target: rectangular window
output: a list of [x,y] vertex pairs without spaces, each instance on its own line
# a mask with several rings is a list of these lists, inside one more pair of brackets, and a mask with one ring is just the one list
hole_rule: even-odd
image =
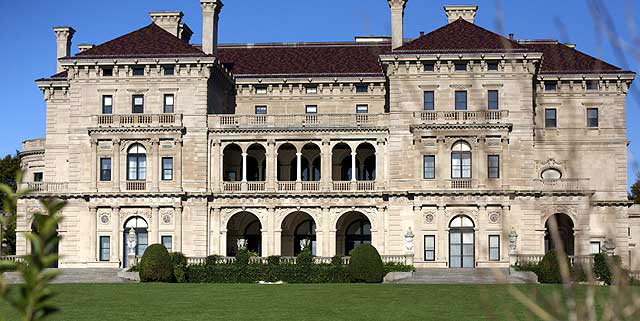
[[111,159],[109,158],[101,158],[100,161],[100,181],[110,181],[111,179]]
[[425,235],[424,238],[424,260],[427,261],[435,261],[435,235]]
[[500,236],[498,235],[489,235],[489,260],[492,261],[499,261],[500,259]]
[[132,98],[132,113],[144,113],[144,96],[142,95],[133,95]]
[[172,236],[161,236],[161,243],[170,253],[172,250]]
[[100,261],[109,261],[110,255],[110,237],[108,236],[100,236],[99,241],[99,257]]
[[162,180],[172,180],[173,178],[173,158],[171,157],[163,157],[162,160]]
[[105,95],[103,96],[102,97],[102,114],[112,114],[113,110],[113,96],[109,95]]
[[586,81],[586,89],[589,90],[597,90],[598,88],[598,82],[594,81]]
[[556,128],[557,126],[557,110],[553,108],[547,108],[549,109],[545,109],[545,128]]
[[174,111],[174,95],[172,94],[165,94],[164,97],[163,112],[166,113],[173,113]]
[[133,66],[132,71],[133,76],[144,76],[144,67],[134,67]]
[[364,104],[360,104],[356,105],[356,113],[368,113],[368,105]]
[[356,93],[367,93],[368,91],[368,86],[366,85],[357,85],[356,88]]
[[33,181],[36,182],[42,182],[43,180],[43,173],[41,172],[35,172],[33,178],[34,178]]
[[113,75],[113,68],[103,68],[102,70],[104,78],[105,77],[112,77]]
[[601,248],[600,243],[599,241],[591,241],[590,244],[590,254],[598,254],[601,252]]
[[498,63],[488,63],[487,66],[487,70],[490,71],[498,71]]
[[557,89],[557,82],[546,82],[544,83],[545,91],[556,91]]
[[451,170],[452,174],[451,175],[452,179],[470,179],[472,174],[471,167],[471,152],[452,152],[451,159]]
[[267,114],[267,106],[265,105],[257,105],[259,106],[255,106],[255,114],[258,115],[262,115]]
[[465,63],[454,63],[455,71],[466,71],[467,69],[467,64]]
[[267,94],[267,87],[265,86],[258,86],[260,87],[256,87],[256,94]]
[[304,87],[306,88],[305,91],[306,89],[306,94],[317,94],[317,87],[313,86],[314,87]]
[[467,110],[467,91],[455,91],[455,110]]
[[305,108],[305,112],[308,114],[317,114],[318,110],[318,109],[317,105],[306,105]]
[[435,179],[435,155],[424,155],[423,160],[423,175],[424,179]]
[[489,90],[488,93],[488,109],[491,110],[498,110],[499,108],[499,94],[498,90]]
[[499,155],[488,155],[488,178],[499,178],[500,176],[500,160]]
[[435,110],[435,104],[434,95],[434,91],[425,91],[424,94],[424,110],[428,111],[432,111]]
[[430,63],[431,64],[424,64],[424,71],[427,72],[433,72],[435,69],[435,65]]
[[599,125],[599,115],[598,108],[588,108],[587,111],[587,127],[592,128],[597,128]]
[[174,75],[174,67],[170,66],[165,66],[164,69],[164,75],[166,76],[170,76]]

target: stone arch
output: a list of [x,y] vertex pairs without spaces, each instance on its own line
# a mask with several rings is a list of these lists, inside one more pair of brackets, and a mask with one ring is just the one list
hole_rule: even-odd
[[[564,213],[555,213],[545,219],[545,233],[544,238],[545,252],[559,249],[561,247],[556,242],[561,242],[563,251],[568,255],[575,255],[575,221],[568,215]],[[551,221],[555,219],[557,231],[560,238],[559,241],[553,238],[552,224]]]
[[247,249],[258,254],[260,256],[263,248],[262,239],[262,234],[264,229],[264,225],[259,215],[257,215],[249,211],[241,210],[230,215],[226,218],[224,227],[226,232],[226,256],[235,256],[238,251],[238,240],[243,239],[246,243]]
[[222,149],[223,169],[223,181],[241,181],[242,179],[243,166],[242,159],[242,155],[244,151],[242,147],[235,143],[230,143],[225,145]]
[[[309,239],[312,247],[312,253],[316,255],[316,230],[320,221],[318,220],[317,216],[315,216],[306,211],[297,210],[289,212],[280,220],[279,226],[281,229],[281,254],[284,256],[294,256],[298,254],[301,249],[301,237]],[[306,224],[308,224],[310,229],[309,234],[299,235],[299,230]]]
[[350,210],[343,213],[337,217],[335,226],[336,232],[336,255],[344,256],[349,254],[350,251],[361,244],[372,244],[373,220],[361,211],[354,210]]

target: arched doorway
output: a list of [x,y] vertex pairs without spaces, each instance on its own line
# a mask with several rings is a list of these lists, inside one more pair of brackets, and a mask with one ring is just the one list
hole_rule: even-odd
[[[129,254],[134,254],[138,257],[141,257],[148,246],[148,224],[146,220],[138,215],[130,218],[125,222],[123,232],[123,267],[129,267],[129,262],[128,260]],[[130,248],[131,239],[135,239],[135,244],[133,248]]]
[[296,256],[302,251],[302,241],[307,240],[310,242],[312,254],[316,255],[317,244],[316,241],[316,224],[312,217],[308,214],[303,212],[296,212],[288,215],[282,222],[281,243],[281,254],[284,256]]
[[372,240],[371,231],[371,223],[365,215],[361,213],[353,211],[354,212],[348,212],[341,216],[337,223],[336,230],[336,255],[344,256],[348,256],[351,250],[362,244],[371,244]]
[[559,244],[555,243],[552,234],[552,229],[553,223],[550,221],[555,220],[561,244],[563,249],[567,255],[574,255],[574,224],[572,220],[567,214],[557,213],[548,218],[545,224],[545,252],[559,249]]
[[348,181],[352,179],[352,151],[350,146],[344,143],[338,143],[332,150],[332,181]]
[[[40,214],[36,214],[35,216],[34,214],[34,222],[31,227],[31,232],[34,234],[38,235],[40,233],[39,232],[35,223],[35,221]],[[55,246],[49,252],[44,254],[50,255],[51,254],[58,254],[59,252],[59,242],[55,244]],[[47,268],[58,268],[58,260],[56,260],[56,261],[50,264]],[[58,226],[56,225],[54,236],[58,236]],[[31,247],[31,253],[33,253],[33,244],[30,243]]]
[[449,268],[471,268],[475,267],[475,256],[474,223],[469,217],[462,215],[453,218],[449,225],[449,241],[450,245],[449,250]]
[[242,176],[243,170],[242,151],[241,147],[236,144],[229,144],[224,148],[223,153],[223,180],[232,182],[237,181],[242,181]]
[[248,181],[266,181],[266,150],[261,144],[255,143],[250,146],[247,150],[247,169],[246,169]]
[[234,215],[230,218],[227,224],[227,245],[226,256],[235,256],[238,251],[238,240],[242,239],[246,240],[246,245],[248,250],[261,256],[262,244],[261,229],[262,229],[260,221],[256,215],[248,212],[242,212]]
[[375,147],[369,143],[366,142],[359,145],[356,149],[357,156],[356,173],[356,177],[358,181],[371,181],[375,180],[376,170],[376,158]]
[[277,177],[278,181],[297,181],[297,150],[294,145],[289,143],[285,143],[278,148],[277,155]]

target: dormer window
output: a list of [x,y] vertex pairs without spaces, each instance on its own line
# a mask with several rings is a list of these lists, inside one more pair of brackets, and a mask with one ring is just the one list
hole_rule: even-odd
[[144,67],[134,67],[133,66],[132,71],[133,76],[144,76]]
[[586,89],[589,90],[597,90],[598,88],[598,83],[595,81],[586,81]]
[[103,67],[102,70],[103,77],[112,77],[113,75],[113,68],[109,67]]
[[556,91],[557,89],[557,82],[553,81],[554,82],[545,82],[544,85],[545,91]]
[[356,93],[367,93],[368,91],[368,86],[366,85],[357,85],[356,88]]
[[490,71],[498,71],[498,63],[494,62],[492,63],[488,63],[487,66],[487,70]]
[[458,62],[454,64],[455,71],[461,72],[462,71],[466,71],[467,69],[467,63],[463,62]]
[[267,94],[267,87],[265,86],[258,86],[260,87],[256,87],[256,94],[260,94],[262,95]]
[[435,65],[431,63],[429,63],[424,65],[424,71],[427,72],[433,72],[435,69]]
[[163,70],[164,70],[164,75],[166,76],[170,76],[174,75],[174,67],[170,66],[165,66]]
[[306,94],[317,94],[317,87],[313,86],[309,86],[311,87],[306,87],[305,90],[306,90]]

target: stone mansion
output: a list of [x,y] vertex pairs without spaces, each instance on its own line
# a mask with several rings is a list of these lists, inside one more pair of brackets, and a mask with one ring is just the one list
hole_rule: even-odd
[[[626,95],[635,75],[577,50],[575,45],[551,40],[520,40],[499,35],[473,23],[478,6],[461,5],[445,6],[442,28],[407,39],[403,33],[403,18],[407,0],[390,0],[391,37],[356,37],[354,42],[235,44],[218,44],[218,24],[224,13],[221,0],[200,0],[203,17],[201,44],[194,44],[181,12],[150,12],[151,24],[100,45],[82,44],[76,54],[71,54],[72,27],[55,27],[57,74],[36,81],[46,101],[46,138],[25,141],[20,155],[26,179],[24,185],[35,192],[19,203],[18,232],[31,231],[33,215],[40,210],[38,199],[52,196],[68,201],[60,226],[59,267],[124,267],[150,244],[160,243],[193,259],[213,255],[234,256],[240,243],[260,256],[295,256],[308,241],[316,257],[346,256],[361,243],[373,244],[387,261],[409,262],[420,268],[506,267],[520,259],[534,259],[559,246],[549,235],[551,217],[557,224],[563,248],[576,258],[605,250],[620,255],[626,266],[639,270],[640,212],[627,199]],[[27,239],[19,232],[17,254],[22,255],[31,250]]]

